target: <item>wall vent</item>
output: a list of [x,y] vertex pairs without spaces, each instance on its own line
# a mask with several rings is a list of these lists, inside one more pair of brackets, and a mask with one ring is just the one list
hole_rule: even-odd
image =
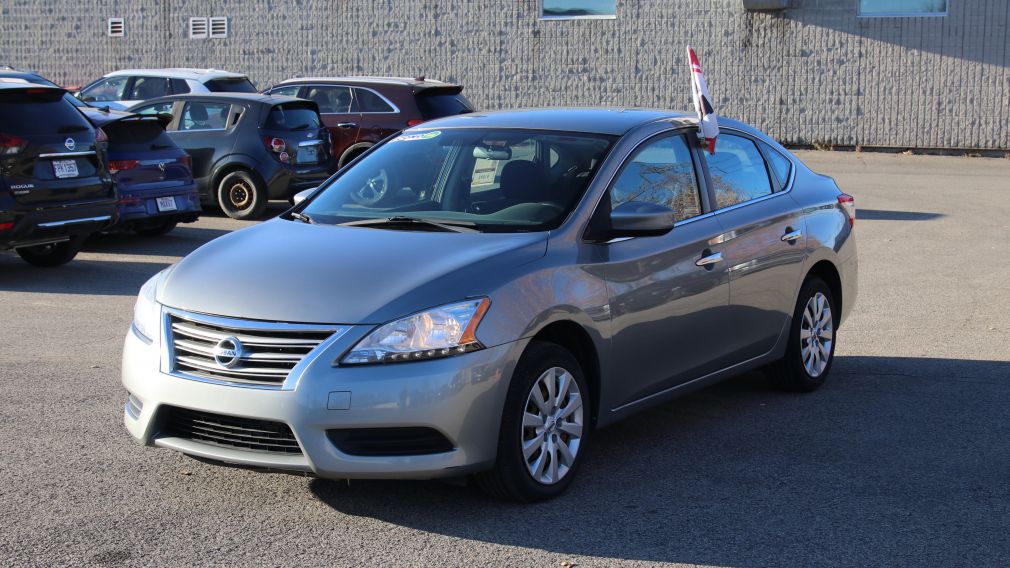
[[203,18],[191,17],[189,20],[189,35],[190,39],[204,39],[208,38],[208,18]]
[[229,18],[225,17],[211,17],[209,20],[209,30],[210,28],[209,37],[212,38],[227,38],[229,33]]
[[124,18],[109,18],[107,25],[107,37],[125,37],[125,22]]

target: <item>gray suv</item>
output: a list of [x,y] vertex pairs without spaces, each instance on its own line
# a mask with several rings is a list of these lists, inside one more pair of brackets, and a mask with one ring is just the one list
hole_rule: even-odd
[[724,120],[715,153],[708,155],[698,143],[696,119],[680,113],[643,110],[547,109],[462,116],[424,123],[374,148],[279,217],[216,239],[151,279],[142,288],[125,344],[122,381],[129,392],[124,422],[131,435],[146,443],[232,464],[303,471],[331,478],[429,478],[471,475],[493,495],[526,501],[555,497],[571,483],[595,430],[647,407],[762,365],[775,383],[790,390],[812,391],[824,383],[830,373],[836,332],[855,302],[857,265],[853,201],[829,178],[813,173],[780,145],[745,124]]

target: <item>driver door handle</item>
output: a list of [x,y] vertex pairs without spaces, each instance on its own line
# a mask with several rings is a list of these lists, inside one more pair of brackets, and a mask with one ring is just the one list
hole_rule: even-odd
[[705,256],[696,261],[696,266],[703,267],[708,267],[723,260],[723,254],[720,252],[712,254]]
[[342,123],[338,123],[336,127],[344,129],[356,128],[358,124],[351,122],[346,122]]
[[791,243],[801,238],[802,236],[802,231],[796,230],[788,232],[781,237],[781,241],[785,242],[789,242]]

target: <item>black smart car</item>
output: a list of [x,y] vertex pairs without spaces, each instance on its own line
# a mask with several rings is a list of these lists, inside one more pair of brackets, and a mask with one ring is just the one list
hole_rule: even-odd
[[337,165],[331,154],[331,141],[314,102],[291,97],[232,93],[206,93],[170,96],[150,100],[129,109],[138,114],[171,114],[172,119],[167,128],[170,137],[192,156],[192,166],[203,203],[219,205],[226,214],[237,219],[259,218],[270,199],[290,200],[295,193],[318,185],[336,171]]
[[13,249],[25,260],[38,266],[54,266],[66,263],[75,256],[88,235],[111,226],[117,219],[116,195],[103,159],[104,132],[95,129],[75,107],[64,98],[64,89],[21,82],[0,81],[0,249]]

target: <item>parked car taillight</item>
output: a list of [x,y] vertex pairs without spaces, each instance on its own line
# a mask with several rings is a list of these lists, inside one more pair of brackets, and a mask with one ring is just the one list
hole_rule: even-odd
[[850,226],[853,226],[856,218],[856,208],[854,202],[854,197],[847,194],[842,194],[837,198],[838,202],[842,207],[848,217]]
[[285,163],[289,162],[290,158],[289,154],[286,151],[286,143],[282,138],[266,136],[262,138],[267,149],[275,153],[280,161]]
[[424,120],[420,119],[412,119],[407,122],[407,128],[411,127],[416,126],[425,122]]
[[139,160],[110,160],[108,166],[108,170],[110,174],[115,174],[121,171],[134,169],[139,166]]
[[6,156],[18,154],[27,146],[27,141],[16,136],[8,134],[0,133],[0,155],[4,155]]
[[192,171],[192,157],[188,154],[177,159],[177,161],[191,171]]

